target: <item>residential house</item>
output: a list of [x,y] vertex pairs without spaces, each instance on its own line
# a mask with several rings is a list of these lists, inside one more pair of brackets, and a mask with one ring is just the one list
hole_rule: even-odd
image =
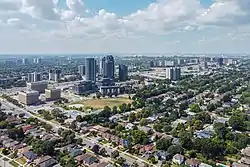
[[152,128],[148,126],[138,126],[138,129],[145,132],[147,134],[152,134],[154,132]]
[[111,164],[106,162],[103,162],[99,164],[98,163],[97,167],[113,167],[115,166]]
[[200,163],[201,164],[200,160],[193,158],[186,160],[185,163],[187,166],[192,167],[199,167]]
[[126,130],[132,130],[135,126],[135,125],[131,123],[127,123],[127,125],[125,127]]
[[37,165],[35,166],[42,167],[51,167],[55,165],[56,163],[57,165],[57,161],[51,157],[49,156],[45,156],[41,157],[35,160],[34,163]]
[[212,166],[205,163],[202,163],[198,166],[201,167],[212,167]]
[[248,165],[250,166],[250,158],[246,157],[242,157],[239,161],[239,163],[243,164]]
[[79,164],[83,164],[88,165],[88,166],[97,162],[98,162],[98,159],[96,157],[89,154],[83,154],[76,156],[75,159]]
[[158,159],[159,160],[163,161],[167,160],[170,154],[168,152],[164,151],[158,151],[157,150],[156,155]]
[[23,156],[29,161],[35,161],[33,160],[37,159],[37,155],[33,152],[31,151],[27,151],[29,152],[23,152]]
[[241,151],[241,154],[246,157],[250,158],[250,147],[247,147]]
[[185,157],[184,156],[180,154],[177,154],[173,156],[172,160],[175,164],[182,165],[180,164],[184,163]]
[[25,133],[29,130],[33,129],[34,127],[31,125],[24,125],[26,126],[22,126],[23,132]]
[[24,148],[26,144],[22,143],[21,143],[19,144],[18,144],[12,147],[12,150],[16,151],[17,150]]
[[235,162],[232,164],[232,167],[249,167],[249,165],[242,164]]
[[213,136],[213,132],[212,131],[204,130],[199,130],[201,131],[197,131],[194,133],[195,137],[200,138],[211,138]]
[[17,141],[13,141],[8,143],[7,143],[4,145],[5,147],[10,149],[15,146],[19,144],[19,142]]
[[139,150],[140,154],[148,153],[152,153],[154,150],[154,145],[152,144],[148,144],[150,145],[146,145],[144,146]]
[[69,154],[71,157],[75,157],[82,154],[83,153],[82,150],[78,149],[71,149],[69,150]]
[[6,119],[7,122],[11,124],[19,124],[22,122],[18,119],[16,118],[18,117],[12,116],[8,116]]

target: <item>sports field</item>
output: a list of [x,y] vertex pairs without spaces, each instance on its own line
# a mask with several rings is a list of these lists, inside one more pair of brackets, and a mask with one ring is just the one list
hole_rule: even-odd
[[107,98],[95,99],[91,99],[75,102],[73,103],[76,104],[83,104],[84,106],[84,108],[90,108],[92,107],[94,109],[102,109],[106,106],[109,106],[111,108],[115,106],[119,107],[121,104],[125,103],[127,104],[132,102],[134,100],[130,100],[129,98],[122,97],[118,97],[116,98]]

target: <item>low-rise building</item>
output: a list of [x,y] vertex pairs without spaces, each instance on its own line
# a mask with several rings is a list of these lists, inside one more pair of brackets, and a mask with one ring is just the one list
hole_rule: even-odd
[[46,101],[55,100],[57,100],[61,98],[61,89],[45,89],[45,93]]
[[26,105],[30,105],[35,104],[39,102],[39,92],[37,91],[28,91],[26,92],[19,92],[18,98],[20,103],[22,103]]

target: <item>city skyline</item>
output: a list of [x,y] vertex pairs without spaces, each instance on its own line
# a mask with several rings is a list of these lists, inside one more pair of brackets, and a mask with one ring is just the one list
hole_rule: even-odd
[[112,0],[104,0],[100,2],[96,0],[44,0],[43,2],[26,0],[2,0],[0,3],[0,26],[1,40],[0,53],[6,54],[15,53],[78,53],[125,53],[123,52],[147,53],[249,53],[250,50],[248,46],[250,33],[249,29],[250,21],[249,4],[247,0],[153,0],[149,0],[119,2]]

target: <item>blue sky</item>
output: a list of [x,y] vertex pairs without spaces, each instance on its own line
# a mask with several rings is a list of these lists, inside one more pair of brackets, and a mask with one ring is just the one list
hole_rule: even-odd
[[250,5],[249,0],[141,0],[38,0],[0,0],[0,34],[2,34],[0,41],[0,53],[101,53],[135,53],[186,53],[246,53],[250,52],[248,45],[250,41]]

